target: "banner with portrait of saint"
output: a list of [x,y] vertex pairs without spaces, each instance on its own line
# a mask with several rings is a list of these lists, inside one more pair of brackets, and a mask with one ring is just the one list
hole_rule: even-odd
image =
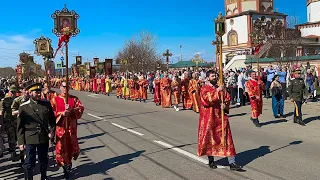
[[112,69],[113,59],[105,59],[105,75],[112,75]]
[[99,58],[93,58],[94,66],[98,66],[97,65],[99,62]]
[[76,56],[76,65],[81,65],[82,63],[82,56]]
[[101,62],[97,63],[96,69],[96,73],[103,74],[105,73],[105,63],[104,62]]
[[90,67],[90,78],[94,78],[96,74],[96,70],[95,67]]
[[84,76],[88,73],[86,73],[85,65],[81,65],[77,66],[79,67],[79,74],[80,76]]

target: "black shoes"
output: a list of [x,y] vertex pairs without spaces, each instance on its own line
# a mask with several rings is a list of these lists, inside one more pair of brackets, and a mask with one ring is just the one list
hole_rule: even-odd
[[258,119],[256,119],[250,118],[250,119],[253,123],[255,126],[260,128],[261,126],[261,124],[260,124]]
[[209,161],[209,164],[208,164],[211,169],[217,169],[217,166],[214,161]]
[[296,123],[302,126],[306,126],[307,125],[303,122],[302,117],[294,117],[294,123]]
[[11,161],[14,162],[16,161],[16,152],[14,151],[12,152],[11,153]]
[[241,172],[245,172],[247,170],[241,169],[243,168],[235,163],[231,163],[233,164],[230,164],[230,170],[235,171]]

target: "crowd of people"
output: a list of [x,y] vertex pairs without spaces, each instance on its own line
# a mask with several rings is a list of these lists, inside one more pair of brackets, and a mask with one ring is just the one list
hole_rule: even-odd
[[[3,130],[6,135],[7,133],[8,149],[13,162],[20,160],[20,165],[24,170],[25,180],[33,180],[33,172],[36,162],[36,156],[38,155],[40,166],[41,180],[47,180],[48,156],[48,152],[50,141],[56,152],[55,158],[58,166],[63,168],[64,172],[64,176],[67,180],[70,176],[70,172],[72,167],[72,159],[76,160],[81,152],[78,144],[77,131],[77,120],[81,118],[84,108],[80,100],[76,97],[71,95],[66,97],[67,91],[65,82],[61,82],[59,87],[61,91],[59,94],[49,89],[42,78],[31,81],[26,80],[19,84],[11,79],[3,79],[1,84],[2,88],[1,113],[0,139],[3,139]],[[0,145],[0,157],[3,157],[3,152],[4,148],[3,141]],[[16,154],[16,147],[18,143],[20,151],[19,155]]]
[[[148,99],[152,99],[156,106],[164,108],[172,108],[176,111],[185,110],[191,110],[199,114],[198,141],[198,156],[208,156],[210,168],[217,168],[214,162],[214,156],[228,157],[231,170],[244,171],[241,166],[237,164],[235,159],[236,153],[228,120],[230,105],[245,106],[250,103],[252,112],[250,120],[257,127],[261,127],[258,117],[262,114],[263,98],[271,98],[274,118],[284,117],[284,101],[289,97],[295,106],[294,115],[294,123],[304,126],[302,116],[301,107],[305,99],[305,89],[309,92],[310,98],[316,98],[315,88],[318,84],[317,73],[312,67],[302,67],[299,63],[289,68],[270,65],[266,68],[261,68],[258,73],[253,70],[251,66],[234,70],[224,71],[224,82],[220,77],[217,69],[201,69],[193,71],[189,69],[143,73],[117,72],[110,76],[104,75],[97,75],[93,78],[77,77],[70,76],[68,80],[70,89],[77,91],[85,91],[110,96],[111,91],[115,91],[115,96],[119,99],[144,102]],[[76,97],[71,95],[66,99],[67,89],[66,78],[52,77],[47,85],[44,78],[23,81],[19,84],[9,79],[1,79],[1,86],[2,105],[3,126],[8,137],[9,150],[13,162],[17,157],[15,150],[18,141],[20,152],[21,165],[25,170],[26,179],[32,179],[35,165],[35,154],[37,149],[40,165],[41,179],[47,179],[46,173],[48,161],[48,149],[50,140],[56,143],[56,163],[63,168],[65,177],[69,178],[72,165],[71,159],[77,159],[80,151],[77,139],[77,119],[81,118],[84,108],[80,100]],[[61,93],[54,92],[50,87],[60,88]],[[148,97],[151,93],[153,97]],[[221,129],[221,132],[216,129]]]

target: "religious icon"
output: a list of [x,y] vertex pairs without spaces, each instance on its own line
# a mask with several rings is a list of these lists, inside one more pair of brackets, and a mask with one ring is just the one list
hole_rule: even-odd
[[65,28],[69,28],[71,29],[73,28],[71,22],[72,22],[72,18],[69,16],[61,16],[60,19],[60,24],[59,22],[60,27],[59,29],[61,30]]
[[39,54],[51,52],[50,51],[49,41],[45,40],[39,40],[36,45],[37,51]]
[[82,57],[80,56],[76,56],[76,65],[81,65],[82,63]]

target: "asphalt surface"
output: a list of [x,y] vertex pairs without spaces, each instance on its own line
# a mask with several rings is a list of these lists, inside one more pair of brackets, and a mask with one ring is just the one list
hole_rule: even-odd
[[[81,150],[81,154],[78,160],[74,162],[73,175],[72,179],[99,180],[121,180],[125,179],[136,180],[178,180],[182,179],[197,180],[215,179],[220,180],[320,180],[320,120],[319,115],[320,103],[309,103],[303,106],[304,119],[307,124],[306,128],[292,123],[293,105],[286,100],[285,107],[286,119],[275,119],[272,115],[271,104],[270,100],[265,100],[263,115],[259,118],[264,125],[260,128],[256,128],[249,120],[251,112],[250,106],[230,109],[230,122],[237,153],[236,159],[238,164],[243,165],[246,172],[241,173],[230,171],[225,158],[215,158],[219,168],[213,171],[206,165],[207,161],[206,157],[196,157],[197,142],[198,114],[188,110],[177,112],[172,108],[166,109],[156,106],[150,99],[146,103],[117,99],[113,94],[109,97],[104,95],[94,95],[90,93],[72,91],[71,94],[78,96],[85,107],[85,112],[78,122],[78,134]],[[9,159],[9,155],[6,151],[4,158],[0,159],[0,179],[19,179],[23,178],[18,162],[12,163]],[[62,179],[62,169],[58,169],[50,160],[50,167],[47,174],[53,179]],[[40,179],[38,165],[35,170],[35,179]]]

